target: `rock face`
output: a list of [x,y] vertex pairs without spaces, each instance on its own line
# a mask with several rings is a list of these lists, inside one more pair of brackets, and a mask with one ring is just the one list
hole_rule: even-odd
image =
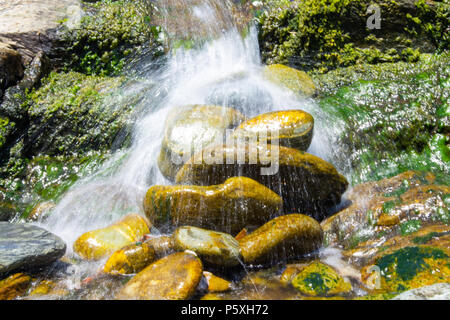
[[243,115],[231,108],[216,106],[194,105],[182,107],[180,110],[174,110],[168,117],[166,121],[166,128],[160,155],[158,161],[158,165],[164,176],[173,181],[176,174],[180,167],[190,158],[192,150],[199,151],[205,147],[212,143],[220,143],[224,141],[226,129],[234,127],[244,119]]
[[159,225],[165,222],[170,222],[174,225],[189,225],[207,228],[232,233],[236,233],[248,225],[261,225],[280,212],[282,207],[282,200],[278,195],[254,180],[244,177],[235,177],[227,179],[222,185],[207,186],[154,186],[149,189],[144,200],[144,210],[149,220]]
[[231,137],[239,140],[254,139],[259,141],[264,138],[267,138],[267,143],[272,144],[275,139],[280,145],[297,149],[305,152],[309,147],[313,138],[314,118],[307,112],[300,110],[290,110],[288,111],[278,111],[261,114],[239,125],[233,133]]
[[391,300],[450,300],[450,283],[439,283],[433,285],[427,286],[406,291],[396,296]]
[[5,279],[0,281],[0,300],[11,300],[25,294],[28,289],[31,285],[32,281],[31,277],[22,273],[17,273]]
[[374,182],[367,183],[356,186],[349,192],[347,197],[352,203],[349,207],[330,217],[321,223],[328,245],[338,244],[346,248],[354,247],[359,242],[370,239],[376,239],[380,232],[387,234],[398,234],[402,228],[425,222],[436,221],[448,223],[449,219],[449,209],[448,196],[450,188],[444,185],[434,184],[439,182],[433,174],[415,171],[407,171],[395,177]]
[[[254,179],[279,194],[283,199],[284,212],[304,212],[320,220],[327,216],[329,207],[340,202],[341,196],[346,189],[348,184],[347,180],[337,172],[333,165],[313,155],[294,149],[281,146],[266,146],[249,144],[242,146],[224,145],[212,146],[204,149],[203,153],[194,155],[179,171],[176,178],[176,183],[202,185],[213,185],[222,183],[228,178],[235,176],[244,176]],[[215,161],[210,161],[213,154]],[[234,159],[231,163],[226,159]]]
[[156,256],[155,250],[152,245],[147,242],[142,243],[134,244],[126,246],[112,254],[105,264],[102,272],[113,274],[125,274],[138,273],[155,260]]
[[315,93],[316,89],[314,84],[312,80],[305,72],[279,64],[271,65],[265,67],[263,71],[264,76],[270,81],[293,92],[295,94],[301,96],[307,97],[311,96]]
[[189,250],[195,252],[203,261],[220,266],[235,266],[239,264],[240,258],[240,251],[239,242],[230,235],[225,233],[217,232],[189,226],[177,228],[173,235],[173,240],[175,249],[180,251]]
[[334,269],[327,265],[319,262],[314,262],[303,268],[292,280],[292,285],[303,294],[314,296],[331,296],[333,295],[349,293],[352,288],[351,284],[343,279]]
[[201,261],[194,255],[189,253],[182,252],[175,253],[153,263],[146,268],[131,279],[119,293],[116,298],[122,300],[134,299],[143,300],[181,300],[190,298],[194,293],[202,277],[203,267]]
[[282,260],[294,259],[299,256],[313,251],[319,248],[322,244],[322,230],[318,222],[307,216],[300,214],[290,214],[284,216],[278,217],[268,222],[253,232],[239,240],[242,255],[244,262],[249,264],[275,262]]
[[57,236],[41,228],[26,224],[12,224],[5,222],[0,222],[0,274],[5,274],[17,270],[31,269],[48,265],[60,258],[65,254],[66,246],[64,242]]
[[149,226],[143,217],[142,217],[137,214],[129,214],[116,223],[104,228],[88,232],[80,236],[75,242],[73,246],[75,252],[83,258],[91,260],[98,260],[128,245],[132,244],[141,240],[145,234],[149,233]]

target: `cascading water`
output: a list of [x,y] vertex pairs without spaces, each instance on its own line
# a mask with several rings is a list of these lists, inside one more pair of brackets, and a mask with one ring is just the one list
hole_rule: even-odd
[[[60,236],[67,244],[69,256],[74,242],[84,232],[107,226],[126,214],[132,212],[142,213],[142,204],[145,193],[151,185],[169,183],[158,170],[157,160],[164,131],[164,121],[171,109],[192,104],[216,104],[237,107],[248,116],[274,110],[303,109],[315,117],[315,133],[309,152],[333,163],[333,153],[338,151],[333,145],[333,137],[337,136],[338,124],[331,126],[312,99],[301,99],[268,81],[263,78],[256,31],[253,27],[243,38],[234,21],[230,9],[232,5],[229,1],[215,0],[195,0],[191,1],[159,1],[160,15],[166,23],[168,34],[177,39],[189,39],[196,43],[193,49],[179,48],[171,52],[164,66],[155,71],[150,71],[144,74],[146,85],[132,85],[124,91],[126,95],[140,94],[144,97],[135,108],[140,111],[140,116],[134,125],[133,142],[129,149],[117,152],[95,174],[77,182],[67,193],[58,204],[53,213],[41,226]],[[73,284],[80,280],[83,275],[96,273],[99,264],[83,264],[74,271]],[[189,20],[182,21],[184,25],[178,20],[184,18]]]

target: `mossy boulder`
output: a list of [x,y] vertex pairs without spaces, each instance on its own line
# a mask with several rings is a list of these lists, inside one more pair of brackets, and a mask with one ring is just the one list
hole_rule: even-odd
[[449,49],[449,40],[445,30],[449,22],[447,2],[427,2],[423,0],[389,1],[378,1],[376,5],[380,13],[380,28],[369,28],[369,23],[374,13],[373,8],[375,4],[369,0],[313,0],[297,1],[273,1],[263,13],[259,15],[259,40],[263,61],[270,64],[277,63],[287,64],[307,71],[313,69],[323,72],[342,66],[347,66],[367,62],[373,64],[381,62],[416,61],[421,52],[431,52],[437,49]]
[[266,138],[267,143],[272,144],[272,140],[276,140],[280,145],[297,149],[305,152],[309,147],[313,138],[314,118],[307,112],[300,110],[288,110],[286,111],[276,111],[262,114],[248,120],[238,126],[233,133],[230,138],[245,141],[248,139],[260,140]]
[[174,248],[180,251],[189,250],[195,252],[204,262],[222,266],[237,266],[240,262],[240,249],[238,241],[234,239],[231,235],[225,233],[212,231],[190,226],[186,226],[176,229],[173,235]]
[[278,64],[273,65],[265,66],[263,70],[263,74],[266,79],[270,81],[279,86],[291,91],[294,94],[301,97],[309,97],[315,94],[316,89],[313,81],[308,74],[303,71],[292,68],[284,65]]
[[183,252],[179,252],[168,256],[157,261],[148,266],[129,281],[115,298],[122,300],[136,299],[141,300],[182,300],[190,298],[194,293],[202,277],[203,267],[199,258],[192,254]]
[[236,233],[248,225],[254,225],[259,226],[280,213],[282,206],[282,200],[277,194],[254,180],[244,177],[233,177],[226,180],[223,184],[210,186],[181,185],[171,186],[154,186],[149,189],[144,200],[144,211],[149,220],[158,226],[169,221],[173,226],[188,225],[202,227],[225,232]]
[[232,128],[239,124],[244,118],[242,114],[231,108],[217,106],[195,105],[191,105],[177,108],[170,113],[166,121],[166,126],[165,133],[158,161],[158,165],[164,176],[170,180],[174,180],[176,174],[180,167],[191,157],[192,151],[197,152],[209,145],[215,143],[222,143],[225,138],[226,129]]
[[359,242],[365,241],[370,239],[374,240],[384,236],[410,233],[425,223],[435,221],[449,224],[449,199],[450,189],[445,185],[439,185],[440,181],[431,173],[415,171],[408,171],[395,177],[367,183],[356,186],[348,193],[347,197],[352,202],[350,206],[325,220],[321,224],[324,232],[327,245],[339,245],[345,248],[351,248],[357,246]]
[[80,236],[75,242],[73,246],[74,252],[85,259],[92,260],[98,260],[113,253],[118,250],[126,246],[142,240],[144,235],[150,233],[149,229],[149,225],[145,219],[137,214],[129,214],[117,222],[107,227],[87,232]]
[[313,262],[305,267],[296,275],[292,281],[292,285],[303,294],[313,296],[328,296],[348,294],[352,289],[351,284],[339,275],[332,267],[320,262]]
[[234,145],[226,144],[205,148],[202,153],[194,155],[179,171],[176,178],[177,183],[201,185],[213,185],[223,183],[227,178],[235,176],[244,176],[254,179],[279,194],[283,199],[283,207],[285,212],[303,212],[320,220],[327,216],[329,208],[340,202],[341,196],[346,189],[348,184],[347,180],[339,173],[333,165],[311,154],[294,149],[281,146],[271,145],[264,146],[259,144]]
[[12,300],[16,298],[24,295],[31,286],[33,279],[28,275],[21,273],[16,273],[0,281],[0,300]]
[[156,254],[154,249],[152,245],[147,242],[139,243],[128,245],[119,250],[114,252],[108,259],[105,264],[103,268],[103,272],[111,274],[128,274],[137,273],[156,260]]
[[248,264],[265,263],[278,262],[281,260],[287,260],[294,259],[300,255],[310,253],[316,250],[321,246],[323,233],[319,223],[310,217],[300,214],[289,214],[274,219],[268,222],[248,235],[239,240],[243,261]]

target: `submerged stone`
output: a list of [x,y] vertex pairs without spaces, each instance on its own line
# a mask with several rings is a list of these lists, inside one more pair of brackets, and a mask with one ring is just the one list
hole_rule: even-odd
[[166,126],[165,133],[158,161],[158,165],[163,175],[170,180],[174,180],[176,174],[179,169],[190,157],[192,150],[199,151],[205,147],[212,143],[220,143],[224,141],[226,129],[235,127],[239,123],[244,120],[244,116],[234,109],[220,106],[194,105],[179,108],[172,111],[166,120]]
[[261,114],[239,125],[233,133],[231,137],[239,140],[254,139],[259,141],[264,138],[270,145],[275,139],[280,145],[297,149],[305,152],[309,147],[313,138],[314,118],[307,112],[300,110],[288,110],[286,111],[277,111]]
[[155,237],[150,236],[150,238],[144,242],[147,243],[154,248],[154,252],[155,250],[156,257],[161,258],[173,252],[174,250],[173,240],[172,237],[166,236],[153,236]]
[[300,214],[290,214],[284,216],[278,217],[268,222],[248,235],[239,240],[242,255],[244,262],[248,264],[278,262],[281,260],[288,260],[297,258],[298,256],[313,252],[322,246],[322,229],[317,221],[308,216]]
[[[205,148],[202,153],[194,155],[179,171],[176,178],[176,183],[202,185],[213,185],[222,183],[228,178],[235,176],[244,176],[254,179],[279,194],[283,199],[284,212],[303,212],[320,220],[327,216],[329,208],[339,203],[342,195],[348,184],[347,180],[339,174],[333,165],[311,154],[294,149],[281,146],[269,145],[265,146],[261,144],[249,144],[247,145],[218,145]],[[211,161],[212,155],[215,161]]]
[[292,281],[292,285],[303,294],[314,296],[328,296],[349,293],[352,289],[351,284],[343,279],[334,269],[327,265],[319,262],[313,262],[307,266],[297,275],[296,275]]
[[11,300],[23,295],[24,295],[31,285],[32,281],[31,277],[25,274],[21,273],[16,274],[12,275],[7,278],[0,281],[0,300]]
[[107,227],[91,231],[84,234],[77,239],[73,245],[74,251],[84,259],[97,260],[102,258],[127,245],[140,241],[145,234],[149,233],[149,226],[143,217],[142,217],[137,214],[129,214],[117,222]]
[[278,64],[273,65],[265,66],[263,72],[264,76],[270,81],[293,92],[295,94],[301,96],[307,97],[311,96],[315,93],[316,89],[312,79],[303,71],[298,70],[284,65]]
[[240,251],[239,242],[229,234],[207,230],[195,227],[187,226],[176,229],[173,235],[173,238],[175,249],[180,251],[189,250],[194,252],[204,261],[212,264],[224,266],[234,266],[239,264],[240,258]]
[[5,222],[0,222],[0,275],[12,272],[16,270],[32,269],[49,265],[56,261],[64,255],[66,250],[66,244],[57,236],[39,227],[27,224],[13,224]]
[[258,226],[266,222],[279,213],[282,207],[282,200],[277,194],[254,180],[244,177],[233,177],[226,180],[223,184],[210,186],[154,186],[149,189],[144,200],[144,211],[149,220],[158,225],[169,221],[173,226],[184,225],[189,225],[201,227],[232,233],[236,233],[248,225],[254,225]]
[[168,256],[157,261],[148,266],[129,281],[115,298],[123,300],[133,299],[144,300],[182,300],[190,298],[194,293],[202,277],[203,267],[199,258],[192,254],[183,252],[179,252]]
[[155,251],[152,245],[147,242],[139,243],[128,245],[117,251],[112,254],[106,262],[102,272],[113,274],[127,274],[138,273],[155,260],[156,256]]

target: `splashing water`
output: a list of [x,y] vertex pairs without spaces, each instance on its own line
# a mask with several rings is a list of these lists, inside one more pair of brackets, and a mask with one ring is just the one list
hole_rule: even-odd
[[[146,72],[142,85],[131,84],[125,91],[125,95],[140,94],[144,97],[135,108],[141,111],[134,126],[132,146],[128,149],[116,152],[95,174],[79,181],[71,188],[58,204],[53,213],[41,226],[60,236],[67,243],[68,254],[72,254],[72,244],[84,232],[107,226],[126,214],[133,212],[143,214],[142,203],[146,192],[150,186],[158,184],[170,184],[159,171],[157,161],[163,136],[165,119],[171,109],[191,104],[220,104],[226,106],[240,106],[240,111],[250,116],[269,111],[293,109],[302,109],[312,114],[315,119],[315,133],[309,152],[333,163],[333,153],[339,151],[334,147],[333,138],[338,136],[339,126],[327,124],[327,119],[312,99],[301,99],[268,81],[263,78],[256,31],[253,27],[243,39],[232,18],[230,9],[231,5],[228,1],[197,1],[161,1],[162,16],[169,20],[180,20],[181,8],[190,8],[183,11],[183,17],[187,16],[199,24],[197,37],[192,36],[193,29],[189,29],[180,36],[181,25],[173,25],[172,35],[177,39],[189,36],[200,44],[196,49],[185,49],[181,47],[171,52],[166,64],[155,71]],[[177,15],[168,9],[171,4],[176,8]],[[96,273],[97,265],[91,269]]]

